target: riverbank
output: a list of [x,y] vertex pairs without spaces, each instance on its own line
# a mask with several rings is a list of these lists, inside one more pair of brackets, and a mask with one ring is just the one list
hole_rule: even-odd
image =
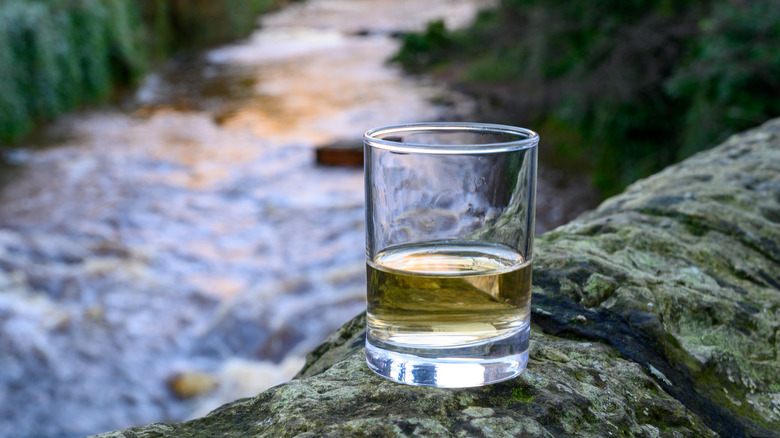
[[114,96],[118,89],[134,87],[152,65],[158,65],[175,52],[188,49],[200,49],[247,35],[255,28],[256,16],[285,4],[289,0],[213,1],[174,2],[170,1],[88,0],[66,1],[8,0],[0,4],[0,71],[4,75],[0,85],[0,145],[18,140],[38,127],[62,114],[84,106],[104,102]]
[[780,11],[771,1],[737,2],[726,0],[710,0],[703,2],[679,2],[653,1],[633,3],[586,4],[572,0],[549,5],[533,1],[505,1],[482,13],[470,28],[452,31],[443,23],[432,23],[424,32],[405,35],[403,47],[395,58],[409,71],[436,75],[451,86],[474,97],[486,119],[536,127],[555,150],[555,160],[586,169],[604,197],[618,192],[628,184],[721,141],[733,134],[780,115],[780,56],[775,48],[780,44]]

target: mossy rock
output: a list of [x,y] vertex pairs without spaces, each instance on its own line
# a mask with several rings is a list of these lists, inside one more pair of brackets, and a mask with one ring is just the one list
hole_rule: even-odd
[[101,435],[105,437],[306,436],[369,436],[544,437],[565,436],[708,437],[780,437],[780,150],[780,120],[775,120],[637,183],[570,224],[543,235],[537,240],[534,266],[533,327],[529,366],[519,378],[486,387],[453,390],[403,386],[377,377],[365,365],[363,354],[365,315],[357,316],[313,352],[297,377],[254,397],[230,403],[202,418],[179,424],[156,424]]

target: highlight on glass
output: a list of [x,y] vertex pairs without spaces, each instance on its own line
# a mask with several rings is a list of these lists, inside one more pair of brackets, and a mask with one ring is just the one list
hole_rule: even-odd
[[538,135],[531,130],[503,125],[468,123],[419,123],[376,128],[364,134],[366,217],[367,299],[366,361],[372,370],[382,376],[404,384],[444,387],[480,386],[509,379],[521,373],[527,364],[530,330],[530,310]]

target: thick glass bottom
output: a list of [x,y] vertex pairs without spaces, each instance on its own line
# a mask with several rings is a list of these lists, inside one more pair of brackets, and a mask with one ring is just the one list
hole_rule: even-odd
[[369,332],[366,341],[366,360],[369,367],[378,375],[397,382],[412,385],[450,388],[473,387],[495,383],[517,377],[527,366],[530,329],[527,325],[509,334],[477,343],[453,347],[439,348],[404,346],[395,345],[379,340]]

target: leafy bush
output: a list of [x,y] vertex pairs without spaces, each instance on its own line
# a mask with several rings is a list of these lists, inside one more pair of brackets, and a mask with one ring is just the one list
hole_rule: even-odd
[[7,0],[0,8],[0,69],[2,76],[0,83],[0,143],[12,140],[32,127],[36,121],[51,118],[64,111],[71,109],[81,102],[95,102],[106,98],[111,91],[114,80],[125,82],[135,79],[143,71],[145,63],[137,34],[139,30],[138,18],[130,0],[67,0],[33,1]]
[[707,147],[731,134],[759,124],[771,117],[780,115],[780,9],[770,1],[756,1],[743,4],[717,4],[710,15],[700,21],[700,31],[690,44],[691,49],[687,57],[664,84],[666,93],[686,103],[687,109],[680,133],[681,141],[680,158]]
[[145,22],[149,23],[154,30],[149,36],[152,40],[152,46],[165,53],[186,48],[201,48],[249,34],[256,26],[257,16],[286,2],[282,0],[141,0],[140,5]]
[[0,144],[11,142],[30,130],[38,123],[81,105],[99,102],[109,97],[117,85],[132,85],[145,71],[152,60],[167,57],[172,51],[187,47],[200,47],[247,34],[255,27],[256,16],[286,0],[17,0],[3,0],[0,4]]
[[440,62],[448,60],[448,49],[456,47],[455,42],[451,36],[447,31],[444,22],[441,20],[429,22],[424,33],[410,33],[402,35],[403,50],[397,54],[394,60],[398,61],[404,65],[408,70],[419,70],[430,67]]
[[503,106],[508,114],[519,113],[517,123],[533,123],[549,139],[554,139],[558,152],[591,164],[596,184],[606,196],[622,189],[626,184],[711,145],[728,135],[780,114],[780,10],[769,0],[744,1],[736,0],[673,1],[665,0],[606,0],[601,2],[518,0],[503,0],[497,9],[483,12],[469,30],[458,32],[439,31],[436,39],[450,42],[445,45],[431,45],[432,54],[410,57],[403,54],[420,47],[408,47],[408,36],[397,58],[407,69],[420,70],[430,58],[440,65],[448,59],[460,70],[460,79],[480,92],[494,89],[492,98]]

